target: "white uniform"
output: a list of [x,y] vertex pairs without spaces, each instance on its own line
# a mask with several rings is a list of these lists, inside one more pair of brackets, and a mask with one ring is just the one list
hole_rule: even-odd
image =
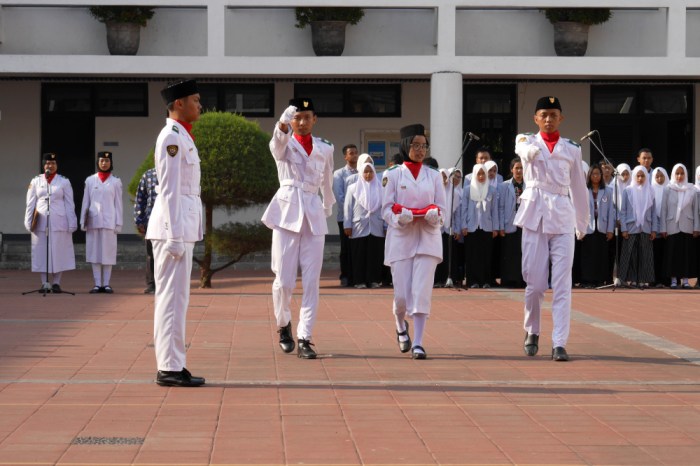
[[[290,306],[292,294],[296,284],[297,268],[301,267],[303,292],[299,323],[297,327],[297,338],[310,340],[316,317],[319,296],[320,274],[323,261],[323,250],[327,228],[326,217],[330,216],[335,199],[333,193],[333,145],[317,137],[313,137],[313,150],[308,156],[302,145],[292,136],[292,130],[285,134],[276,124],[270,144],[270,150],[276,161],[280,186],[263,215],[261,221],[273,231],[271,255],[271,267],[276,276],[272,286],[273,304],[278,327],[285,327],[291,320]],[[320,188],[323,199],[318,197]]]
[[552,264],[552,277],[553,301],[552,306],[553,324],[552,347],[565,347],[568,339],[570,323],[572,270],[574,249],[574,229],[585,233],[589,218],[588,193],[582,171],[580,146],[565,138],[559,138],[551,154],[540,134],[521,134],[516,137],[515,151],[521,158],[524,172],[525,188],[520,198],[521,203],[514,220],[515,225],[523,228],[522,239],[522,275],[527,284],[525,295],[525,311],[524,328],[528,333],[539,335],[541,306],[545,291],[548,287],[548,270],[550,259]]
[[87,231],[86,238],[86,261],[90,263],[108,265],[115,265],[117,252],[117,235],[121,230],[123,223],[122,192],[122,183],[120,179],[112,174],[103,183],[97,174],[93,174],[86,179],[80,219],[80,226],[83,231]]
[[[32,258],[32,272],[46,272],[47,218],[49,223],[50,239],[48,273],[56,273],[75,269],[75,258],[72,237],[72,233],[77,230],[77,217],[75,211],[72,188],[69,180],[57,173],[51,183],[48,183],[44,174],[34,177],[30,183],[27,194],[24,226],[31,234]],[[31,226],[35,208],[38,215],[35,229],[31,232]],[[49,187],[50,189],[50,216],[47,216],[49,209]]]
[[[433,280],[436,266],[442,261],[442,246],[441,229],[446,208],[445,191],[440,173],[436,170],[423,165],[416,180],[406,165],[396,165],[385,172],[382,208],[382,217],[388,226],[385,245],[385,265],[391,266],[394,289],[394,297],[393,310],[395,315],[407,314],[412,317],[415,313],[430,314]],[[432,204],[436,205],[440,212],[440,222],[436,225],[431,225],[423,218],[414,217],[413,221],[403,226],[398,223],[397,216],[391,211],[395,202],[407,208],[422,208]]]
[[[167,118],[166,125],[159,134],[155,150],[155,166],[159,185],[157,189],[158,194],[149,220],[146,238],[153,242],[156,287],[154,321],[154,339],[158,370],[165,371],[181,371],[185,366],[185,324],[190,292],[190,281],[194,243],[203,239],[202,222],[202,205],[200,197],[200,161],[196,146],[185,128],[175,120]],[[183,241],[185,248],[184,256],[176,259],[167,250],[167,240]]]

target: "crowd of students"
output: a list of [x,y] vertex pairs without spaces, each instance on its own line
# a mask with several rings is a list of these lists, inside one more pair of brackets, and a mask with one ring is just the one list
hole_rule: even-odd
[[[684,164],[675,164],[669,173],[662,167],[652,168],[652,152],[646,148],[639,150],[636,168],[624,163],[614,166],[602,162],[591,166],[583,162],[589,196],[590,221],[585,236],[576,242],[572,278],[575,287],[590,288],[609,285],[640,288],[663,287],[687,289],[691,287],[689,280],[700,275],[700,167],[696,168],[694,182]],[[521,269],[521,229],[513,224],[524,188],[523,165],[517,155],[509,163],[509,179],[503,180],[487,148],[477,149],[473,171],[463,177],[461,169],[438,169],[442,175],[447,211],[442,228],[443,260],[435,270],[434,287],[489,288],[495,286],[521,288],[525,286]],[[341,284],[358,288],[375,288],[391,284],[391,275],[383,264],[384,238],[387,227],[381,216],[383,173],[377,173],[370,155],[357,156],[357,148],[351,145],[343,148],[347,165],[335,172],[334,189],[340,206],[338,218],[342,240],[347,241],[347,248],[341,248]],[[437,168],[436,158],[427,158],[424,163]],[[395,156],[388,165],[401,164],[400,158]]]

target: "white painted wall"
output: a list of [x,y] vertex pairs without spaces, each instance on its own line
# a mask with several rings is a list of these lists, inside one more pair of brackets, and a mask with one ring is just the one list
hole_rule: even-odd
[[[461,56],[554,56],[553,27],[539,10],[457,10],[456,55]],[[590,26],[587,56],[639,57],[664,56],[666,52],[666,11],[661,9],[647,10],[614,10],[611,20],[601,25]],[[697,34],[700,35],[700,19]]]
[[0,86],[0,155],[0,196],[2,207],[0,217],[0,233],[27,233],[23,226],[27,188],[31,179],[41,172],[40,105],[40,83],[32,81],[11,82],[3,81]]
[[[2,8],[3,18],[3,40],[0,46],[0,54],[83,55],[108,55],[105,25],[94,19],[84,7],[6,7]],[[159,8],[146,28],[142,28],[138,55],[201,56],[207,54],[207,35],[206,10],[202,8],[194,9]]]

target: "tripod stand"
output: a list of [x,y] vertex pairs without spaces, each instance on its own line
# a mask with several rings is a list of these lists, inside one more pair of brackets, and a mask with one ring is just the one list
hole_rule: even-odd
[[450,213],[450,223],[448,243],[448,267],[447,278],[445,284],[445,288],[455,288],[451,275],[452,269],[452,244],[454,232],[454,222],[455,216],[453,211],[454,191],[454,185],[453,178],[458,166],[472,141],[476,139],[479,140],[479,137],[470,132],[466,132],[463,139],[462,146],[462,151],[454,167],[452,172],[448,178],[448,183],[450,183],[450,197],[448,203],[448,209]]
[[[49,251],[51,244],[50,220],[51,214],[51,183],[49,183],[47,178],[47,208],[45,234],[46,247],[45,266],[45,276],[47,281],[42,284],[41,288],[36,289],[24,292],[21,294],[24,295],[34,293],[41,293],[44,298],[47,293],[51,293],[52,290],[48,281],[49,271],[49,260],[50,256]],[[65,294],[76,295],[73,292],[62,290],[61,293],[67,293]],[[47,177],[50,175],[50,171],[46,170],[43,176]],[[35,208],[35,216],[36,214],[36,206]]]
[[[588,139],[591,144],[600,154],[606,164],[612,167],[613,195],[615,201],[614,216],[615,225],[614,232],[615,249],[613,267],[613,282],[609,284],[597,287],[595,289],[604,289],[611,288],[613,292],[619,287],[623,287],[618,282],[617,276],[619,268],[619,241],[618,210],[621,206],[615,205],[618,204],[618,187],[617,178],[619,174],[614,166],[605,155],[603,150],[597,146],[590,136],[591,133],[583,138]],[[602,148],[602,139],[598,131],[594,129],[593,133],[598,134]]]

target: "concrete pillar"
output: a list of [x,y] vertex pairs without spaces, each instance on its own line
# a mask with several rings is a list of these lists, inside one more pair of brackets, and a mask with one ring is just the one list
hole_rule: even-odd
[[667,19],[667,56],[672,59],[684,59],[686,56],[686,7],[683,5],[674,5],[668,6]]
[[461,154],[462,138],[463,103],[463,91],[462,74],[458,72],[446,71],[432,74],[431,79],[431,91],[430,100],[431,104],[430,139],[431,148],[430,155],[438,160],[441,168],[448,168],[455,165]]
[[219,0],[217,1],[209,1],[207,7],[207,55],[210,57],[221,57],[225,56],[225,15],[226,11],[225,4]]

